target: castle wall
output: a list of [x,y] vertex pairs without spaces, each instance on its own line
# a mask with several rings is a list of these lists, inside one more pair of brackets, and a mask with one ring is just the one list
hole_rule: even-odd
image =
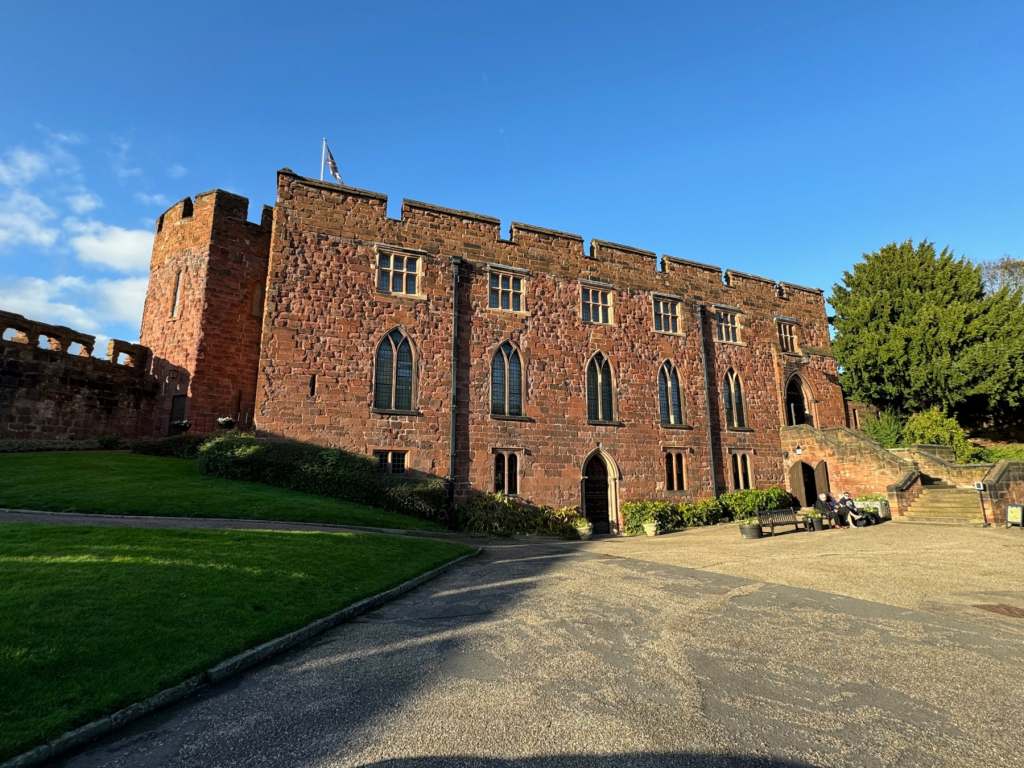
[[[822,292],[664,256],[660,270],[655,253],[594,239],[587,250],[580,236],[515,222],[504,240],[497,218],[404,200],[401,220],[388,219],[385,195],[313,181],[284,170],[279,174],[258,385],[256,423],[260,431],[366,452],[382,448],[407,448],[411,467],[443,477],[448,473],[455,256],[459,259],[458,479],[460,491],[491,488],[494,450],[519,451],[521,495],[547,504],[578,504],[583,462],[599,448],[619,469],[619,498],[702,497],[732,487],[727,464],[731,451],[749,452],[755,487],[785,483],[779,429],[784,422],[783,391],[790,375],[797,372],[805,383],[816,425],[844,425],[845,412],[831,355]],[[407,332],[418,350],[417,415],[376,414],[372,407],[374,345],[396,325]],[[508,338],[520,348],[525,364],[525,418],[512,421],[489,414],[490,359],[497,346]],[[380,244],[421,252],[423,299],[377,293],[374,264]],[[586,363],[598,350],[610,358],[616,383],[617,417],[614,425],[587,424],[585,389]],[[524,270],[526,312],[514,313],[487,308],[488,264]],[[659,425],[657,373],[666,358],[677,366],[685,399],[685,428]],[[581,279],[610,285],[616,322],[609,326],[584,324],[579,316]],[[730,366],[740,374],[746,392],[747,430],[724,429],[721,382]],[[656,293],[680,298],[680,334],[654,332],[652,296]],[[688,481],[685,493],[666,492],[662,449],[671,447],[685,451]],[[740,310],[742,330],[741,344],[717,342],[711,313],[716,304]],[[800,353],[786,354],[780,349],[775,320],[781,317],[796,322]],[[709,366],[710,398],[706,397],[700,316]]]
[[106,435],[133,438],[148,434],[157,388],[157,382],[146,373],[148,349],[117,340],[109,342],[107,361],[91,357],[95,338],[65,327],[45,324],[14,314],[0,311],[0,329],[6,337],[0,343],[0,440],[20,440],[61,441],[90,439]]
[[158,219],[140,336],[141,342],[153,350],[152,372],[162,383],[153,429],[155,434],[167,434],[174,395],[187,396],[186,416],[195,432],[210,432],[216,427],[216,418],[228,415],[248,427],[255,401],[255,388],[271,223],[270,208],[264,209],[261,224],[247,222],[248,200],[219,189],[177,202]]

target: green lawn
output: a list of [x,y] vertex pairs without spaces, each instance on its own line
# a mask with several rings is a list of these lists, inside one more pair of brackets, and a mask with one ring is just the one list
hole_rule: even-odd
[[0,453],[0,507],[90,513],[259,519],[435,530],[440,527],[432,522],[364,505],[253,483],[206,476],[199,472],[195,461],[110,451]]
[[251,531],[162,530],[11,524],[0,528],[0,760],[177,683],[228,656],[299,627],[355,601],[388,588],[469,551],[465,546],[441,541],[349,533],[298,533]]

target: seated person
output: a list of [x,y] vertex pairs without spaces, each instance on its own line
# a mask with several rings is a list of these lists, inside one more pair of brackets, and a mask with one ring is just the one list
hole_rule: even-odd
[[839,502],[840,509],[844,512],[851,527],[864,527],[874,522],[868,512],[863,510],[858,510],[852,497],[848,492],[844,492]]
[[838,511],[834,502],[826,493],[820,493],[814,504],[815,510],[821,514],[823,519],[829,520],[831,526],[840,526],[841,522]]

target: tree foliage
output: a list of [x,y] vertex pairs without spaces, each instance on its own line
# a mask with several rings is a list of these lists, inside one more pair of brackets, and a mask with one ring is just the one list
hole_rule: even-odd
[[955,256],[947,247],[937,254],[933,243],[892,243],[866,256],[834,286],[830,301],[835,311],[834,352],[840,365],[846,394],[902,416],[936,407],[966,424],[1019,422],[1024,414],[1024,312],[1020,292],[1004,287],[986,295],[980,267]]
[[985,261],[980,263],[984,285],[987,292],[994,293],[1003,288],[1007,288],[1013,291],[1024,291],[1024,260],[1005,256],[997,260]]
[[877,417],[865,419],[862,430],[869,436],[885,448],[893,448],[902,445],[903,424],[900,418],[890,412],[882,411]]
[[954,418],[947,416],[936,407],[913,415],[907,420],[903,432],[903,440],[907,445],[920,444],[942,445],[953,447],[957,462],[969,462],[977,460],[980,452],[968,440],[966,433]]

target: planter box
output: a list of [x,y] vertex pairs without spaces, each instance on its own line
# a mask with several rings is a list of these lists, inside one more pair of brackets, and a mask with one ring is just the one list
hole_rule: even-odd
[[866,509],[874,511],[881,519],[891,519],[891,513],[888,501],[882,500],[873,500],[855,501],[855,506],[859,509]]

